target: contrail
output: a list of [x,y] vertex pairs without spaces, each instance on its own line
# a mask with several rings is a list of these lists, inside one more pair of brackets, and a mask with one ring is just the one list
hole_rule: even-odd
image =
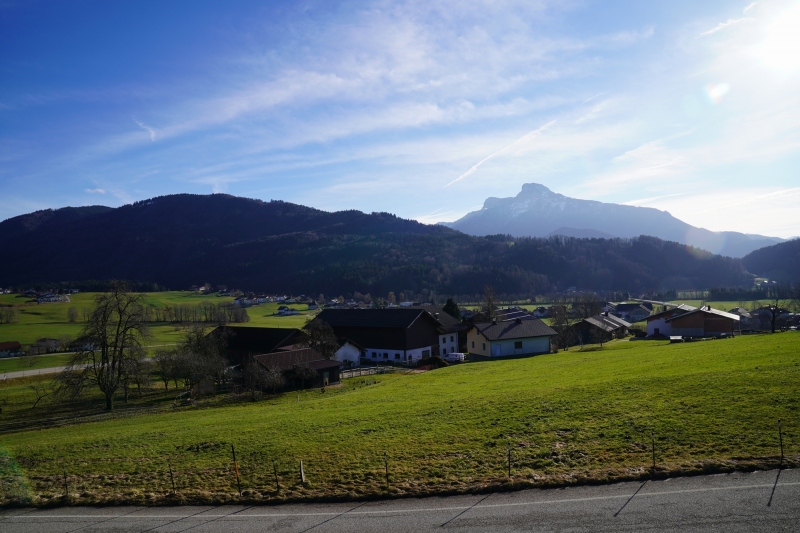
[[442,188],[447,187],[453,184],[460,181],[475,172],[483,163],[523,142],[529,138],[542,132],[556,122],[556,120],[554,120],[527,134],[510,144],[491,154],[473,166],[460,176],[448,183]]
[[581,105],[585,104],[594,99],[607,93],[609,91],[604,91],[593,96],[584,101],[583,101]]

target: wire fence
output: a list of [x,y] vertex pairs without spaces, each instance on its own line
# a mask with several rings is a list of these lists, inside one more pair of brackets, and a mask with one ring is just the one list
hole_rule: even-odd
[[[773,433],[759,436],[759,456],[739,456],[729,449],[729,443],[692,442],[677,435],[645,430],[622,442],[610,438],[606,446],[587,451],[585,444],[561,432],[537,442],[509,439],[472,447],[454,445],[446,453],[426,454],[424,450],[377,450],[372,453],[348,453],[336,450],[325,453],[277,453],[233,441],[205,442],[185,446],[167,455],[152,457],[86,457],[82,459],[16,459],[0,448],[0,502],[5,504],[90,503],[161,503],[178,502],[211,503],[242,501],[279,501],[313,499],[357,499],[405,495],[419,495],[558,486],[585,483],[610,482],[739,470],[800,467],[800,425],[794,419],[775,422]],[[728,453],[712,453],[711,447]]]

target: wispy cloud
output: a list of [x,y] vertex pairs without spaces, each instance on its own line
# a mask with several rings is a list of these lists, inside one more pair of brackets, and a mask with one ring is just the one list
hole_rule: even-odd
[[106,194],[106,190],[102,188],[96,188],[94,189],[86,189],[85,192],[91,194]]
[[758,5],[758,2],[752,2],[743,9],[743,13],[746,14]]
[[146,125],[140,121],[134,118],[133,117],[133,121],[143,130],[149,134],[150,140],[151,142],[155,142],[156,136],[156,131],[152,128]]

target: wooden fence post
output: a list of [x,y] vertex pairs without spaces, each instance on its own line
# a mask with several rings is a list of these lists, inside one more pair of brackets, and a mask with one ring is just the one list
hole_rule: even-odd
[[306,480],[304,470],[303,460],[300,460],[300,469],[301,481],[304,486],[306,484]]
[[652,474],[655,475],[656,469],[655,445],[654,436],[654,431],[651,431],[652,453]]
[[387,454],[388,453],[384,452],[384,458],[385,472],[386,486],[388,491],[389,485],[389,478],[388,463],[388,459]]
[[68,484],[66,472],[65,467],[62,466],[63,477],[64,483],[64,494],[66,500],[69,496],[68,491]]
[[509,442],[507,445],[507,460],[508,472],[508,476],[510,479],[512,475],[511,462],[511,447]]
[[276,492],[280,492],[281,489],[280,486],[278,473],[276,461],[273,458],[273,467],[275,479],[276,487]]
[[778,419],[779,440],[780,446],[780,454],[781,452],[780,461],[780,467],[782,467],[784,459],[784,448],[782,438],[782,428],[781,419]]
[[234,445],[232,442],[231,447],[235,474],[237,482],[237,486],[240,497],[242,496],[238,466],[236,458]]
[[176,493],[176,490],[174,478],[173,471],[171,467],[171,462],[172,461],[168,460],[168,465],[171,481],[173,495],[177,494]]

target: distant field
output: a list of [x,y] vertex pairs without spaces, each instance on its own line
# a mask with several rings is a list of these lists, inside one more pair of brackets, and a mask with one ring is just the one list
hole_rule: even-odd
[[37,369],[62,366],[66,366],[69,354],[56,354],[28,357],[13,357],[0,359],[0,380],[5,372],[28,371],[35,373]]
[[[777,419],[783,419],[783,439],[789,464],[800,465],[800,335],[794,332],[683,344],[643,341],[611,342],[603,349],[578,350],[524,359],[464,364],[422,374],[381,376],[350,380],[341,388],[289,394],[266,400],[213,407],[219,399],[167,412],[0,436],[0,464],[5,459],[7,484],[5,494],[16,493],[42,503],[62,493],[62,467],[67,469],[76,502],[154,502],[166,499],[170,485],[166,460],[171,461],[181,502],[237,501],[229,447],[235,443],[246,501],[261,501],[279,498],[356,497],[466,491],[509,483],[519,487],[642,478],[651,463],[651,429],[654,433],[659,472],[688,473],[777,465],[778,453]],[[274,493],[273,459],[277,463],[283,491]],[[389,458],[390,488],[385,490],[383,453]],[[300,485],[297,466],[302,458],[309,483]],[[507,445],[511,445],[513,470],[511,480],[507,476]]]
[[[63,335],[68,335],[75,339],[80,333],[82,322],[70,323],[66,320],[69,307],[76,307],[82,319],[84,309],[90,308],[95,293],[81,293],[76,295],[71,295],[71,303],[64,302],[41,304],[16,295],[0,295],[0,304],[12,304],[19,309],[19,322],[14,324],[0,324],[0,341],[19,341],[23,346],[34,343],[37,339],[45,337],[58,338]],[[289,305],[301,311],[300,315],[285,317],[273,316],[279,304],[271,303],[247,309],[252,322],[243,325],[271,327],[302,327],[315,312],[306,312],[306,305]],[[197,295],[191,292],[171,291],[173,292],[146,293],[145,298],[148,303],[158,307],[169,305],[196,304],[206,300],[216,303],[229,303],[233,301],[233,297],[221,297],[213,295]],[[167,344],[177,342],[183,334],[179,324],[156,323],[151,325],[152,338],[150,345]]]

